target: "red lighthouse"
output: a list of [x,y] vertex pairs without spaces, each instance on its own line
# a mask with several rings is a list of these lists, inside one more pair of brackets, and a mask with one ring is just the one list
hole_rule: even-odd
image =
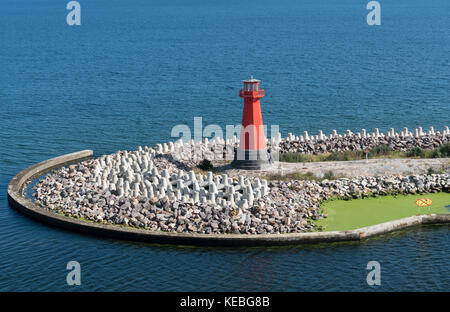
[[240,97],[244,98],[244,105],[239,148],[237,148],[232,166],[241,169],[249,169],[254,170],[261,169],[269,164],[268,154],[266,150],[266,142],[260,104],[260,100],[264,95],[264,90],[260,88],[260,81],[252,78],[243,81],[243,89],[241,89],[239,93]]

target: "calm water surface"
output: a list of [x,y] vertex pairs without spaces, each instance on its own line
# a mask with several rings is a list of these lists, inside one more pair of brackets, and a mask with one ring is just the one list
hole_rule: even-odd
[[[352,131],[423,126],[439,129],[450,122],[450,2],[446,0],[403,0],[382,2],[382,26],[370,27],[365,23],[367,1],[348,0],[336,1],[253,1],[80,1],[82,8],[82,26],[67,27],[65,1],[2,0],[0,4],[0,274],[0,290],[154,290],[373,290],[365,282],[367,261],[378,260],[382,267],[382,285],[375,290],[450,290],[448,226],[419,227],[363,243],[260,249],[218,249],[158,246],[101,239],[63,231],[34,222],[15,212],[7,205],[6,190],[8,181],[20,170],[41,160],[82,149],[93,149],[97,155],[169,140],[172,127],[177,124],[193,125],[193,116],[202,116],[204,124],[233,124],[241,122],[242,102],[238,95],[242,80],[251,75],[261,79],[267,93],[262,103],[265,124],[280,124],[282,133],[324,130]],[[81,263],[83,285],[75,289],[66,286],[66,263],[72,259]]]

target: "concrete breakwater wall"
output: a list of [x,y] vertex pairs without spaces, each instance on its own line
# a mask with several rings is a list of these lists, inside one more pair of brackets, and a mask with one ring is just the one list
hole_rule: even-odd
[[450,223],[450,214],[414,216],[350,231],[317,232],[307,233],[272,234],[251,235],[235,234],[208,234],[186,233],[174,233],[158,231],[154,231],[96,223],[57,214],[44,207],[40,207],[24,196],[23,190],[29,180],[45,173],[54,168],[85,159],[92,156],[92,151],[82,151],[48,160],[25,169],[13,178],[8,186],[8,200],[11,206],[23,213],[43,222],[56,226],[76,231],[120,239],[148,242],[195,245],[230,246],[258,246],[287,245],[307,243],[332,242],[342,241],[361,240],[373,236],[421,224]]
[[12,178],[8,186],[8,195],[16,197],[20,196],[27,181],[29,181],[50,171],[53,169],[61,167],[68,164],[75,163],[88,159],[93,157],[93,150],[84,150],[77,152],[68,154],[47,160],[29,167],[22,171]]

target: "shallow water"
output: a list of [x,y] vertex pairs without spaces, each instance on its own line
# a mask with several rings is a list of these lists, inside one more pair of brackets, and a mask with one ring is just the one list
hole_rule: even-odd
[[[246,1],[207,1],[82,1],[82,26],[70,27],[65,24],[65,2],[53,0],[2,0],[0,4],[0,109],[0,290],[373,290],[365,282],[367,261],[378,260],[382,267],[382,285],[374,290],[450,290],[448,226],[420,227],[363,243],[262,249],[217,249],[153,246],[95,238],[59,230],[35,222],[13,211],[7,204],[6,189],[8,181],[23,168],[48,158],[83,149],[93,149],[97,155],[169,140],[174,124],[193,125],[193,116],[202,116],[204,124],[237,124],[241,121],[242,100],[237,96],[242,80],[251,75],[261,79],[266,92],[262,107],[265,124],[279,124],[284,137],[288,132],[346,130],[402,128],[433,125],[437,131],[449,123],[450,39],[449,1],[402,0],[382,3],[382,27],[369,27],[365,22],[367,12],[364,1],[346,0],[330,5],[329,1]],[[82,286],[74,289],[66,285],[66,263],[72,260],[80,261],[82,269]]]

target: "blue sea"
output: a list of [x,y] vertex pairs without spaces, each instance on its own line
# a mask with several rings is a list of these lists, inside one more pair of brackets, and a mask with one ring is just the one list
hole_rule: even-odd
[[[238,94],[243,80],[252,76],[262,80],[266,95],[261,101],[264,124],[279,125],[283,136],[290,132],[298,135],[307,129],[310,133],[380,128],[380,130],[434,126],[437,131],[450,124],[450,2],[446,0],[381,0],[381,26],[367,26],[367,0],[244,1],[154,0],[81,0],[81,26],[67,26],[67,0],[1,0],[0,8],[0,291],[352,291],[450,291],[450,234],[448,226],[427,226],[415,228],[360,243],[314,245],[280,248],[202,248],[152,245],[104,239],[68,232],[38,223],[12,210],[7,203],[7,183],[17,172],[39,161],[78,150],[91,149],[98,155],[171,140],[171,129],[178,124],[193,125],[194,116],[202,117],[204,126],[211,124],[240,124],[243,103]],[[372,260],[381,263],[381,286],[368,286],[366,264]],[[67,286],[68,261],[78,261],[81,266],[81,286]]]

